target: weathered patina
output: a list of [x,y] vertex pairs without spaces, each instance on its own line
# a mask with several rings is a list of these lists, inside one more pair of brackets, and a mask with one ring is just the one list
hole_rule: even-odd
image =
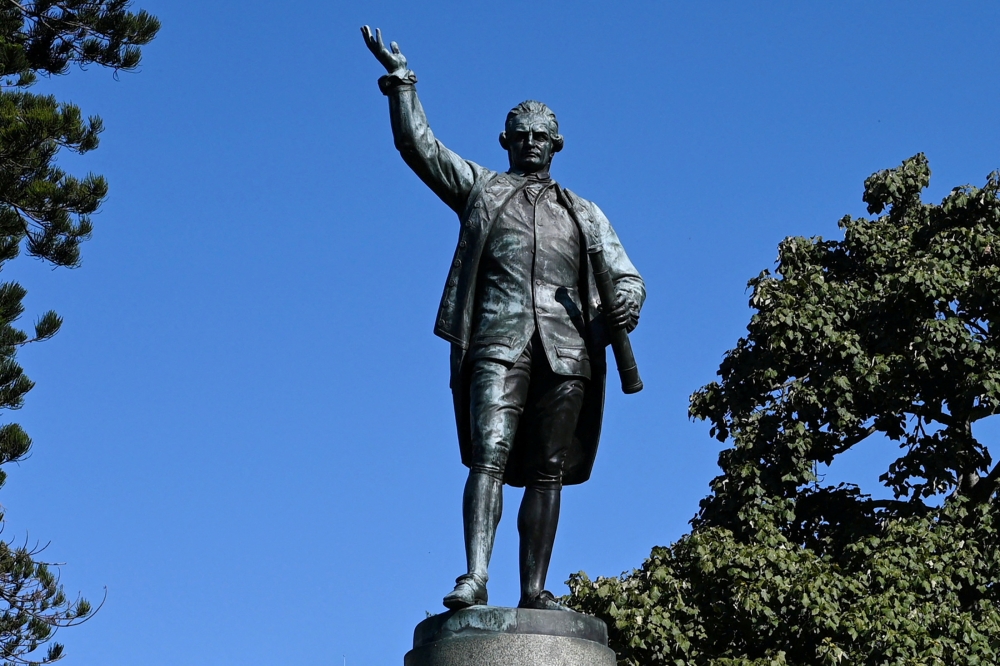
[[[459,238],[438,311],[434,333],[451,343],[451,381],[462,461],[470,470],[463,504],[468,570],[444,604],[453,609],[486,602],[487,568],[502,507],[502,483],[527,487],[518,520],[521,543],[522,607],[560,608],[543,587],[558,519],[561,487],[589,479],[600,438],[607,364],[608,327],[629,330],[635,327],[646,294],[643,281],[627,256],[613,228],[599,207],[562,187],[548,176],[552,157],[564,145],[554,113],[543,104],[531,101],[518,104],[508,115],[499,143],[508,153],[510,169],[502,174],[464,159],[444,146],[432,133],[415,89],[416,78],[394,42],[389,49],[365,26],[366,43],[388,72],[378,83],[387,98],[396,149],[421,180],[459,216]],[[587,248],[601,248],[614,284],[617,302],[601,305]]]

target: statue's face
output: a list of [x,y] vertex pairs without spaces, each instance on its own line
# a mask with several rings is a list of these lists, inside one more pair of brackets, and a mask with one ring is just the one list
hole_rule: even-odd
[[506,131],[506,138],[511,166],[514,170],[524,173],[533,173],[548,168],[555,151],[551,128],[546,118],[527,114],[522,114],[513,119]]

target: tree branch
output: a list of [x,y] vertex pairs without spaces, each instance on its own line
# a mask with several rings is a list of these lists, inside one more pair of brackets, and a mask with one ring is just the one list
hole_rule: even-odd
[[989,332],[974,320],[967,320],[963,319],[963,323],[969,326],[974,328],[981,334],[985,337],[989,337]]
[[979,405],[971,409],[969,418],[970,422],[973,422],[993,415],[1000,414],[1000,405],[994,406]]
[[927,506],[921,503],[916,503],[908,501],[885,499],[881,500],[872,500],[866,503],[868,507],[894,510],[898,513],[906,514],[925,513],[929,510]]
[[995,492],[1000,481],[1000,464],[997,464],[987,476],[981,477],[977,483],[968,491],[968,497],[977,504],[981,504],[989,500]]
[[870,436],[876,432],[876,427],[873,425],[868,428],[855,434],[854,436],[846,438],[839,447],[835,448],[833,452],[834,455],[839,455]]
[[925,402],[923,405],[911,405],[911,411],[929,420],[934,420],[946,426],[953,427],[956,425],[956,420],[951,416],[944,414],[940,406],[933,407]]

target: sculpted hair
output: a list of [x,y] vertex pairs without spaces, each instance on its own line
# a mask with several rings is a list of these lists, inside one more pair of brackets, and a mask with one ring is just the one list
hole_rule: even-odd
[[557,118],[555,114],[546,104],[533,100],[526,100],[517,105],[508,112],[505,122],[505,131],[500,137],[501,144],[506,150],[506,132],[510,127],[514,119],[522,115],[529,115],[544,117],[548,123],[551,133],[554,145],[554,151],[557,152],[563,148],[564,142],[563,136],[558,133],[559,126]]

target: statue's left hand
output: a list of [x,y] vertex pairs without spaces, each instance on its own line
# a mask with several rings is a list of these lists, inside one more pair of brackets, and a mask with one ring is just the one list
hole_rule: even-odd
[[407,61],[405,57],[401,52],[396,42],[391,42],[390,46],[391,50],[384,45],[381,34],[380,29],[376,29],[374,36],[369,26],[365,25],[361,29],[362,34],[369,49],[390,74],[398,72],[404,72],[407,68]]
[[614,308],[605,314],[609,324],[614,328],[623,328],[627,332],[634,330],[638,323],[639,317],[637,309],[634,309],[629,301],[623,294],[618,292]]

